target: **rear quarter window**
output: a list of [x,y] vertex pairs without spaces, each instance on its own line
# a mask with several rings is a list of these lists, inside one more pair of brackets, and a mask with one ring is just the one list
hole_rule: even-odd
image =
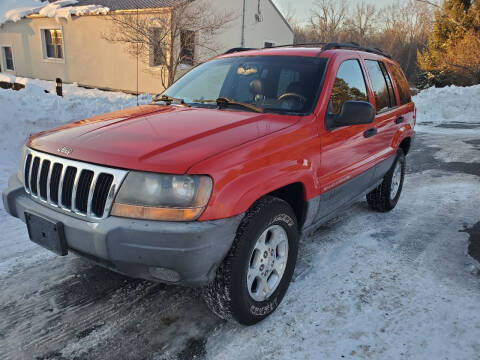
[[377,113],[388,110],[396,106],[396,104],[392,90],[389,76],[383,66],[383,64],[377,61],[369,60],[365,61],[367,68],[370,77],[372,89],[374,92],[375,97],[375,101]]
[[410,103],[412,101],[411,96],[409,85],[407,80],[402,70],[399,65],[393,64],[388,64],[389,69],[396,84],[399,93],[400,101],[401,105]]

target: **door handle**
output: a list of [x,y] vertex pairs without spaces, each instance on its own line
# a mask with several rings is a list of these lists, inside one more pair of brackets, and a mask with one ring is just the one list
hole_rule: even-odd
[[406,119],[402,116],[401,116],[399,117],[395,120],[396,125],[397,124],[399,124],[404,122],[405,120]]
[[364,133],[364,137],[367,138],[371,137],[377,134],[378,132],[377,128],[371,128],[367,130]]

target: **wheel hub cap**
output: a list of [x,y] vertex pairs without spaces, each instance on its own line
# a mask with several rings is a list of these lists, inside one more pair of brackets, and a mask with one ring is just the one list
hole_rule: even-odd
[[277,288],[282,278],[286,268],[288,256],[288,237],[286,232],[282,226],[274,225],[266,229],[257,240],[251,255],[247,275],[247,285],[250,296],[257,302],[263,301],[270,297]]
[[390,198],[392,201],[397,196],[400,186],[402,174],[402,167],[400,162],[397,162],[393,173],[391,185]]

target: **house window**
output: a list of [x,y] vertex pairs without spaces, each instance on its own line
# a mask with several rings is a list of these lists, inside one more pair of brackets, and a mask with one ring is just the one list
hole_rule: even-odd
[[150,28],[151,34],[152,43],[150,57],[150,66],[155,66],[164,65],[166,62],[166,58],[164,52],[164,47],[163,40],[164,36],[161,28]]
[[11,47],[3,47],[2,49],[4,60],[4,66],[6,70],[14,71],[13,55]]
[[63,59],[63,44],[62,31],[59,29],[43,29],[44,49],[45,49],[44,56],[46,58]]
[[180,55],[181,59],[181,63],[189,65],[194,65],[195,49],[195,32],[185,30],[181,32],[181,53]]

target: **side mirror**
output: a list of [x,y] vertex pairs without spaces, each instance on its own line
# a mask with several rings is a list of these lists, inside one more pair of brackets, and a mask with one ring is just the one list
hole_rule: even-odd
[[327,130],[332,130],[338,127],[340,127],[352,125],[369,124],[373,122],[375,118],[375,110],[373,106],[368,102],[362,101],[345,101],[339,114],[327,114],[325,117],[325,126]]

